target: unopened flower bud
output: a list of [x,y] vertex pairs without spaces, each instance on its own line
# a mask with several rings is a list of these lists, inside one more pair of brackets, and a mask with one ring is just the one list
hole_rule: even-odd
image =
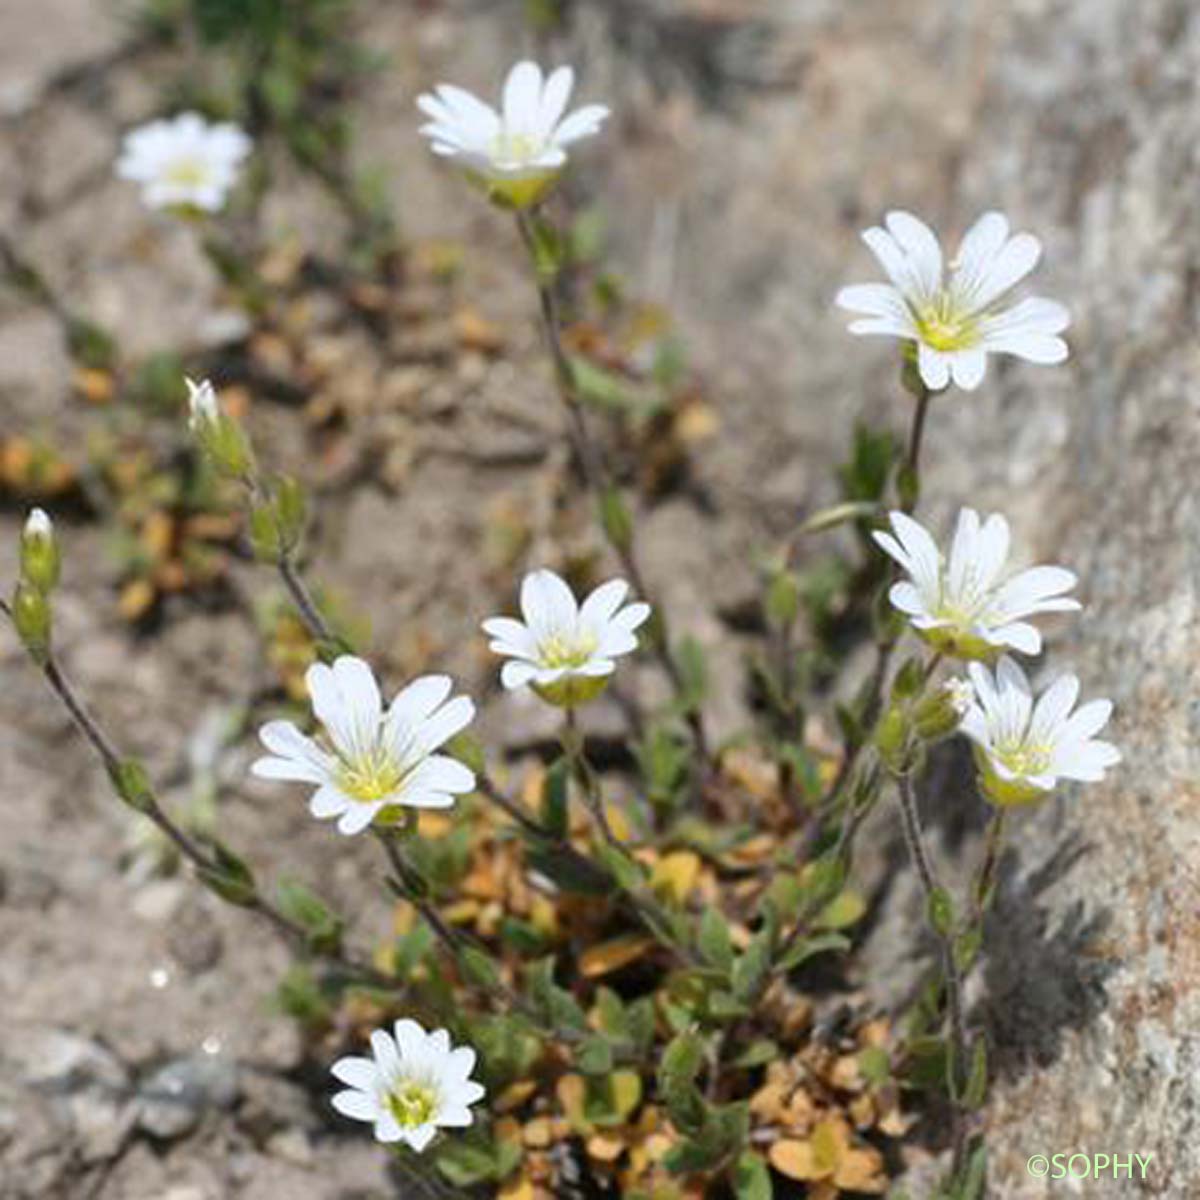
[[949,736],[958,729],[970,705],[973,693],[970,684],[963,679],[952,678],[936,686],[916,704],[913,716],[915,728],[919,737],[926,741],[936,741]]
[[889,770],[897,774],[907,773],[913,766],[916,747],[914,743],[909,715],[903,704],[893,703],[880,719],[875,732],[874,739],[877,751]]
[[12,620],[19,637],[32,658],[39,664],[45,664],[49,655],[52,621],[50,603],[45,593],[23,579],[15,589],[12,602]]
[[239,423],[222,410],[213,387],[207,379],[198,384],[185,378],[189,394],[189,427],[217,470],[224,474],[237,478],[247,478],[254,471],[254,457],[248,438]]
[[22,578],[35,589],[43,593],[49,593],[57,584],[60,571],[60,554],[51,520],[44,510],[35,507],[29,514],[21,536],[20,557]]

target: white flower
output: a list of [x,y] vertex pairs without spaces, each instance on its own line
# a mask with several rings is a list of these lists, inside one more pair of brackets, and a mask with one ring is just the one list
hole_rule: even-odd
[[925,385],[934,392],[946,388],[951,381],[965,390],[975,390],[985,375],[987,353],[1008,353],[1035,363],[1056,364],[1068,358],[1068,346],[1059,335],[1070,325],[1070,315],[1062,304],[1036,296],[1008,308],[998,307],[1010,290],[1035,268],[1042,252],[1039,240],[1026,232],[1010,237],[1008,220],[998,212],[985,213],[964,237],[946,279],[942,251],[936,236],[924,223],[905,211],[887,213],[886,228],[872,227],[861,235],[891,280],[891,284],[863,284],[842,288],[835,300],[840,307],[863,316],[849,325],[851,333],[888,335],[915,342],[919,372]]
[[941,652],[963,658],[993,660],[1005,647],[1032,655],[1040,652],[1042,643],[1039,631],[1025,619],[1040,613],[1078,610],[1080,602],[1062,595],[1076,586],[1075,574],[1059,566],[1036,566],[1014,574],[1004,571],[1010,543],[1009,525],[1003,516],[994,513],[982,523],[974,509],[964,508],[961,512],[947,563],[927,529],[901,511],[893,511],[889,516],[894,534],[876,530],[873,538],[909,574],[909,580],[895,583],[888,594],[893,606],[907,615],[918,635]]
[[1028,679],[1015,661],[1006,656],[1000,659],[995,676],[977,662],[968,667],[976,698],[960,726],[974,744],[983,792],[996,804],[1023,804],[1042,798],[1054,789],[1060,778],[1092,782],[1102,780],[1106,769],[1121,761],[1121,753],[1111,743],[1093,738],[1111,717],[1112,705],[1108,699],[1093,700],[1070,714],[1079,696],[1079,681],[1073,674],[1059,676],[1034,703]]
[[332,1064],[331,1073],[349,1088],[333,1095],[332,1106],[348,1118],[373,1123],[376,1140],[385,1143],[405,1142],[413,1151],[422,1152],[435,1137],[439,1127],[462,1128],[472,1124],[470,1106],[484,1097],[485,1087],[470,1078],[476,1063],[476,1052],[468,1047],[451,1048],[449,1034],[443,1028],[428,1034],[416,1021],[401,1018],[394,1025],[394,1037],[381,1029],[371,1034],[372,1057],[345,1057]]
[[638,644],[633,632],[649,618],[650,606],[640,602],[621,607],[629,588],[625,580],[615,579],[597,587],[580,606],[565,581],[545,568],[528,574],[522,584],[520,601],[524,623],[500,616],[483,621],[483,628],[492,638],[490,649],[511,659],[502,669],[501,683],[510,690],[530,685],[545,701],[570,708],[592,698],[602,690],[615,667],[614,659],[635,650]]
[[23,529],[25,537],[32,540],[52,538],[54,533],[53,524],[48,514],[41,507],[34,507],[29,513]]
[[221,210],[228,192],[236,181],[240,166],[251,150],[251,141],[237,126],[229,123],[210,124],[196,113],[186,112],[174,118],[153,121],[130,132],[124,139],[123,151],[116,167],[118,177],[141,184],[143,201],[151,208],[197,209],[209,212]]
[[189,428],[195,432],[205,425],[212,424],[219,421],[221,414],[215,391],[207,378],[198,384],[185,376],[185,382],[188,389],[189,417]]
[[291,721],[275,720],[261,727],[260,738],[272,755],[258,759],[250,768],[257,777],[305,782],[318,785],[309,805],[313,816],[324,819],[338,816],[338,831],[349,836],[362,831],[388,807],[441,808],[452,806],[455,795],[473,791],[475,775],[457,760],[434,752],[471,722],[475,712],[473,701],[463,696],[446,702],[453,685],[447,676],[422,676],[398,693],[385,713],[372,671],[362,659],[342,655],[331,667],[317,663],[309,668],[306,678],[314,712],[327,734],[329,749],[303,734]]
[[610,112],[606,106],[595,104],[585,106],[563,118],[574,83],[574,71],[562,66],[545,77],[537,63],[522,61],[511,68],[504,87],[501,112],[462,89],[445,83],[418,98],[417,105],[432,120],[419,131],[431,141],[432,152],[457,162],[513,206],[525,207],[539,200],[567,163],[567,146],[596,133]]

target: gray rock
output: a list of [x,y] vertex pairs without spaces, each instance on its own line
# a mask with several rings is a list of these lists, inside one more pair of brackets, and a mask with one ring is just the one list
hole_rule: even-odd
[[137,1091],[139,1103],[139,1126],[151,1136],[164,1141],[182,1137],[196,1127],[207,1111],[231,1108],[240,1091],[235,1065],[214,1056],[176,1059],[157,1069],[139,1084]]

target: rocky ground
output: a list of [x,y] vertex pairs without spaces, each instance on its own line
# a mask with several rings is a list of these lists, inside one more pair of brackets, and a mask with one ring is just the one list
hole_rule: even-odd
[[[681,627],[728,646],[725,622],[753,593],[747,554],[834,494],[830,471],[857,416],[905,423],[885,348],[849,340],[829,302],[838,285],[875,274],[855,235],[889,206],[909,207],[950,230],[997,206],[1047,244],[1037,289],[1068,302],[1075,318],[1069,367],[995,371],[979,394],[938,403],[930,432],[925,512],[936,521],[966,502],[1005,510],[1030,556],[1077,568],[1088,612],[1051,639],[1053,660],[1077,665],[1086,690],[1114,696],[1126,766],[1108,783],[1018,817],[987,965],[972,990],[997,1043],[1002,1082],[989,1112],[994,1195],[1020,1200],[1062,1193],[1024,1170],[1032,1153],[1153,1153],[1141,1194],[1189,1197],[1200,1178],[1196,1028],[1200,1022],[1197,859],[1200,523],[1194,486],[1200,395],[1200,14],[1189,0],[1081,0],[663,3],[634,7],[585,3],[572,56],[587,65],[586,94],[616,98],[614,127],[575,186],[598,191],[612,218],[615,265],[677,316],[716,419],[716,434],[693,446],[690,483],[645,513],[646,569]],[[288,957],[274,938],[181,879],[151,876],[96,768],[8,636],[0,643],[0,1197],[117,1200],[346,1200],[395,1194],[372,1145],[323,1111],[300,1036],[266,1001]],[[364,442],[333,446],[305,436],[286,404],[254,402],[250,423],[278,462],[319,480],[321,512],[313,571],[372,617],[372,647],[397,676],[434,662],[483,694],[490,678],[475,623],[511,600],[512,575],[478,546],[508,509],[532,515],[528,557],[554,562],[588,536],[560,516],[546,482],[562,452],[515,236],[416,145],[412,98],[439,77],[490,88],[523,46],[513,4],[365,3],[362,34],[391,61],[361,101],[358,155],[383,169],[406,238],[459,240],[471,249],[458,292],[410,298],[420,311],[381,351],[326,297],[308,310],[313,378],[363,416]],[[190,232],[149,219],[110,171],[121,130],[155,111],[171,57],[140,47],[118,8],[98,0],[49,0],[0,10],[0,228],[78,308],[117,330],[129,355],[170,348],[203,358],[238,332]],[[247,610],[265,582],[249,567],[234,568],[232,605],[172,601],[151,633],[134,633],[118,615],[105,531],[68,513],[69,581],[58,616],[62,654],[117,736],[170,782],[167,799],[181,806],[218,780],[222,828],[266,867],[319,878],[366,934],[386,920],[360,885],[369,863],[315,828],[289,796],[244,784],[249,742],[220,736],[272,675]],[[81,445],[104,415],[80,401],[57,317],[0,287],[0,435],[31,430]],[[269,198],[268,225],[321,250],[338,245],[340,214],[316,185],[290,179]],[[902,870],[863,962],[864,975],[911,963],[916,894]],[[484,728],[512,749],[540,738],[533,711],[491,694]],[[966,863],[977,850],[971,822],[945,810],[950,789],[927,797],[945,849]],[[11,577],[19,509],[0,510],[0,580]],[[461,336],[464,306],[497,331],[499,350]],[[734,728],[742,701],[733,686],[716,698],[713,720]],[[1130,1184],[1091,1180],[1075,1195],[1129,1195]],[[879,828],[880,862],[891,863],[892,830]],[[414,372],[442,338],[437,371]],[[719,659],[732,682],[738,651]]]

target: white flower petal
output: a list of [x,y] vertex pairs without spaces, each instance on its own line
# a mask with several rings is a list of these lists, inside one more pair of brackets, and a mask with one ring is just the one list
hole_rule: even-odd
[[597,133],[610,114],[610,110],[605,105],[593,104],[581,108],[564,119],[554,131],[552,139],[554,145],[560,149]]
[[1078,699],[1080,687],[1078,678],[1072,674],[1064,674],[1056,679],[1040,696],[1034,708],[1030,726],[1030,738],[1036,743],[1049,744],[1056,740],[1061,726]]
[[378,1118],[380,1110],[378,1103],[373,1095],[359,1090],[344,1090],[334,1094],[331,1100],[332,1106],[343,1115],[356,1120],[372,1122]]
[[420,1153],[424,1151],[437,1134],[437,1127],[431,1123],[402,1131],[403,1138],[415,1152]]
[[972,291],[970,313],[979,312],[1007,292],[1030,273],[1036,267],[1041,255],[1041,242],[1029,233],[1022,233],[1010,238],[985,266],[983,273]]
[[493,638],[490,648],[499,653],[531,658],[536,655],[537,643],[532,633],[524,624],[511,618],[503,617],[494,617],[481,622],[483,630]]
[[475,715],[475,706],[472,700],[464,696],[459,696],[449,702],[418,726],[405,752],[406,761],[411,761],[413,757],[429,754],[459,733],[471,723]]
[[370,802],[356,801],[346,808],[337,822],[337,828],[340,833],[347,836],[357,835],[367,828],[384,805],[379,802]]
[[587,597],[580,608],[579,621],[581,626],[595,630],[610,620],[619,608],[629,590],[629,584],[624,579],[614,579],[599,586]]
[[926,387],[935,392],[943,390],[948,387],[951,379],[950,355],[934,348],[922,340],[918,345],[918,369],[922,380]]
[[950,370],[954,385],[966,391],[975,391],[985,378],[986,369],[987,351],[979,346],[957,351],[950,355]]
[[318,819],[327,819],[341,814],[356,803],[335,787],[328,785],[324,785],[313,794],[309,802],[309,808],[311,815]]
[[462,763],[448,756],[433,755],[420,763],[405,780],[405,785],[399,798],[401,803],[413,803],[411,796],[429,792],[440,793],[463,794],[471,792],[475,786],[475,774]]
[[389,708],[388,717],[389,726],[394,729],[413,729],[427,719],[451,695],[452,681],[448,675],[437,674],[422,676],[411,682],[395,696]]
[[519,660],[515,660],[504,663],[501,674],[501,682],[504,689],[513,690],[526,686],[539,675],[539,669],[535,664]]
[[537,135],[548,139],[558,124],[564,113],[574,85],[574,70],[569,66],[561,66],[550,74],[542,88],[536,128]]
[[577,621],[578,611],[575,599],[568,585],[555,573],[546,569],[540,569],[526,575],[522,585],[520,601],[522,612],[528,627],[539,641],[551,635],[572,629]]
[[907,258],[919,288],[915,295],[925,297],[933,296],[940,289],[943,269],[942,253],[937,237],[928,226],[908,212],[897,210],[888,213],[884,221],[888,230]]
[[1084,741],[1091,738],[1105,726],[1110,718],[1113,708],[1112,702],[1106,699],[1096,699],[1082,706],[1061,725],[1059,736],[1062,743],[1074,741]]
[[503,93],[503,117],[505,130],[509,133],[536,133],[542,89],[542,73],[540,67],[532,61],[523,61],[516,64],[510,71],[505,83]]
[[362,1091],[372,1091],[378,1079],[378,1068],[373,1058],[349,1056],[336,1061],[330,1069],[335,1078],[352,1088]]

